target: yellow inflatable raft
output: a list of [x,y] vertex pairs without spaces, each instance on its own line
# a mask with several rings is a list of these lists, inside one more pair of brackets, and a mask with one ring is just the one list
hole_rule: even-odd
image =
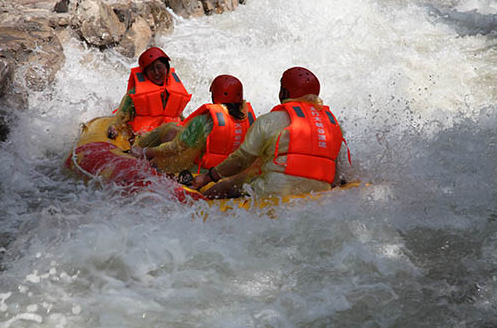
[[158,170],[150,166],[148,161],[133,157],[128,152],[131,147],[129,136],[120,133],[114,140],[108,137],[108,127],[113,121],[113,117],[99,117],[81,125],[80,133],[70,154],[64,163],[69,169],[85,179],[99,178],[103,182],[114,183],[120,186],[127,192],[134,192],[148,188],[152,181],[160,183],[162,181],[170,186],[172,195],[181,202],[205,200],[211,205],[217,206],[223,211],[238,208],[249,210],[254,208],[262,208],[290,202],[295,199],[304,199],[315,200],[332,191],[349,189],[360,186],[361,182],[351,182],[324,192],[292,196],[261,198],[256,200],[246,197],[235,199],[226,199],[208,200],[199,192],[178,183],[170,176],[161,174]]

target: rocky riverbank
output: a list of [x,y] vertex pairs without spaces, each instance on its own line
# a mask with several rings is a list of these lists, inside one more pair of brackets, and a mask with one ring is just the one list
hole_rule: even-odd
[[170,33],[175,29],[171,11],[184,18],[198,17],[232,11],[246,0],[11,0],[0,2],[0,141],[4,141],[8,134],[8,124],[12,117],[9,113],[12,109],[21,110],[28,108],[27,95],[28,90],[40,91],[52,83],[58,70],[63,66],[65,59],[63,51],[65,43],[73,37],[90,46],[102,49],[111,48],[128,57],[136,57],[149,46],[154,45],[155,35]]

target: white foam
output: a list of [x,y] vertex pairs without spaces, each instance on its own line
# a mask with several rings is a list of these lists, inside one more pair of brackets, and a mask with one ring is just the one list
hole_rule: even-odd
[[[287,67],[298,65],[310,68],[321,80],[321,96],[338,117],[352,153],[352,168],[344,160],[340,165],[346,178],[373,182],[373,186],[335,192],[315,202],[301,202],[268,209],[223,213],[200,202],[186,207],[167,198],[167,187],[144,194],[121,196],[112,188],[103,188],[65,176],[60,169],[76,137],[79,123],[111,112],[125,92],[129,69],[137,63],[110,50],[87,49],[74,40],[65,46],[66,61],[52,89],[30,95],[30,110],[20,113],[8,141],[0,146],[2,186],[2,230],[14,239],[0,254],[6,258],[6,270],[0,273],[0,326],[13,327],[25,321],[44,327],[141,327],[189,325],[193,327],[324,326],[390,326],[436,309],[446,322],[469,320],[467,326],[478,321],[471,316],[485,318],[496,295],[492,278],[485,275],[495,267],[495,242],[486,234],[495,219],[497,92],[494,40],[482,35],[460,36],[453,26],[433,19],[424,5],[406,1],[284,0],[259,0],[240,7],[235,12],[188,20],[177,18],[174,34],[158,37],[158,44],[169,54],[180,78],[193,96],[186,115],[210,99],[208,85],[217,74],[233,74],[243,81],[245,96],[260,116],[278,103],[279,78]],[[493,2],[459,1],[458,11],[476,9],[483,14],[493,14]],[[480,308],[454,299],[455,290],[478,299]],[[451,289],[436,289],[448,279],[444,272],[462,275]],[[429,304],[427,289],[441,296],[438,304]],[[485,287],[485,294],[470,294],[476,281]],[[481,259],[467,249],[481,247],[484,251]],[[438,8],[449,2],[432,1]],[[436,327],[436,318],[426,319]]]

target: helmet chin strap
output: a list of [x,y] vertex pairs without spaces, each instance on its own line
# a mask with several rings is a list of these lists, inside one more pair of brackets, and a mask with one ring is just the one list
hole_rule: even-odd
[[281,86],[280,85],[280,90],[279,95],[280,103],[282,103],[287,99],[289,98],[289,94],[288,90]]

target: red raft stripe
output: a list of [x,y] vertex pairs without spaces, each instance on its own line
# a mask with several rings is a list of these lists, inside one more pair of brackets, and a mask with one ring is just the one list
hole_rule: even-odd
[[[196,200],[207,199],[199,193],[187,190],[175,181],[165,176],[160,174],[157,170],[150,166],[149,162],[119,154],[111,151],[119,147],[110,143],[104,142],[94,142],[80,146],[75,150],[75,154],[79,155],[77,161],[78,168],[93,176],[100,176],[107,182],[113,182],[121,186],[129,187],[131,192],[145,189],[152,183],[151,178],[157,177],[172,185],[172,194],[181,202],[186,202],[190,199]],[[66,162],[67,166],[71,167],[72,158],[70,156]]]

